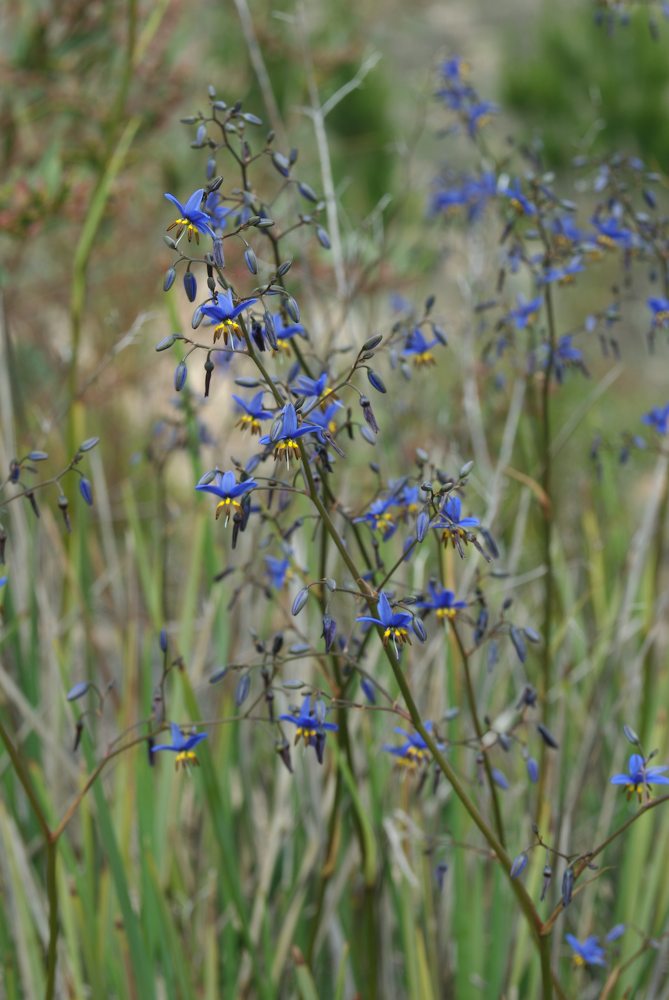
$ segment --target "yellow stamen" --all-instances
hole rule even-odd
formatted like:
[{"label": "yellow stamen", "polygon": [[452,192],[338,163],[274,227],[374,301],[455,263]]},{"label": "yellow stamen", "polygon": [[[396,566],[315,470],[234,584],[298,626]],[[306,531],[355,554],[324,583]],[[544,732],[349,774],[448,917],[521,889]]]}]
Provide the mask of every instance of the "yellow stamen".
[{"label": "yellow stamen", "polygon": [[243,430],[250,429],[252,435],[259,435],[261,431],[261,425],[259,420],[249,415],[245,414],[240,417],[235,426],[239,427]]},{"label": "yellow stamen", "polygon": [[299,446],[296,440],[292,439],[286,439],[288,440],[278,442],[275,448],[274,456],[278,460],[285,459],[289,467],[291,454],[294,457],[299,456]]},{"label": "yellow stamen", "polygon": [[383,638],[384,645],[391,639],[394,641],[411,644],[411,641],[407,629],[400,627],[389,627],[384,631]]},{"label": "yellow stamen", "polygon": [[436,612],[437,618],[441,620],[447,619],[451,620],[455,618],[457,612],[457,608],[439,608]]},{"label": "yellow stamen", "polygon": [[241,504],[236,500],[229,498],[225,498],[219,502],[216,508],[215,516],[217,521],[223,511],[225,511],[226,519],[225,523],[227,524],[230,516],[233,512],[232,508],[237,508],[241,509]]},{"label": "yellow stamen", "polygon": [[413,362],[415,366],[419,367],[436,365],[436,361],[431,351],[425,351],[421,353],[414,355]]},{"label": "yellow stamen", "polygon": [[190,766],[199,766],[199,762],[193,750],[178,752],[175,759],[175,769],[179,770],[179,767],[186,769]]},{"label": "yellow stamen", "polygon": [[177,229],[176,238],[179,239],[184,231],[186,231],[188,235],[188,240],[190,243],[194,235],[197,243],[199,244],[199,232],[196,226],[187,219],[185,218],[177,218],[171,225],[166,228],[168,232],[175,228]]},{"label": "yellow stamen", "polygon": [[227,346],[229,338],[236,336],[241,338],[242,334],[241,327],[236,321],[228,319],[223,321],[214,328],[213,336],[214,344],[223,336],[225,345]]}]

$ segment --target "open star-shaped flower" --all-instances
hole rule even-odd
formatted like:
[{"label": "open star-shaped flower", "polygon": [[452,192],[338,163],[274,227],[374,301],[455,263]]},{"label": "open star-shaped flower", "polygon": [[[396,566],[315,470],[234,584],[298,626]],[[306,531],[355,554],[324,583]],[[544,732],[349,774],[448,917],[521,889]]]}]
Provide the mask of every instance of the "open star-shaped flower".
[{"label": "open star-shaped flower", "polygon": [[186,231],[190,242],[194,236],[198,244],[200,232],[206,234],[213,238],[214,234],[209,216],[201,208],[204,189],[197,189],[183,205],[173,194],[165,193],[165,198],[174,204],[178,211],[178,217],[167,227],[167,231],[176,230],[175,235],[177,239]]},{"label": "open star-shaped flower", "polygon": [[327,710],[325,704],[321,699],[316,699],[312,705],[311,695],[306,695],[298,714],[283,714],[279,717],[280,721],[287,721],[296,726],[295,743],[303,739],[305,746],[314,746],[319,763],[323,763],[323,756],[327,731],[338,731],[337,724],[325,722],[325,716]]},{"label": "open star-shaped flower", "polygon": [[231,337],[234,343],[234,337],[242,338],[242,332],[240,324],[236,322],[236,318],[244,311],[257,302],[256,298],[246,299],[234,306],[231,291],[218,291],[216,302],[208,303],[201,306],[201,313],[210,320],[210,325],[214,325],[213,338],[215,343],[222,335],[225,345]]},{"label": "open star-shaped flower", "polygon": [[171,743],[155,745],[151,748],[151,752],[169,751],[175,753],[175,768],[194,766],[200,766],[193,749],[196,745],[207,738],[207,733],[191,733],[185,736],[177,724],[171,723],[170,727],[171,733]]},{"label": "open star-shaped flower", "polygon": [[391,640],[397,652],[397,644],[411,643],[408,628],[413,622],[411,614],[401,611],[393,611],[386,593],[381,591],[378,602],[378,617],[368,615],[358,616],[356,620],[360,622],[368,622],[377,625],[383,629],[382,638],[385,646]]},{"label": "open star-shaped flower", "polygon": [[582,942],[577,939],[574,935],[566,934],[566,940],[572,949],[574,964],[578,966],[595,965],[602,966],[606,966],[605,954],[596,936],[589,936]]},{"label": "open star-shaped flower", "polygon": [[632,754],[629,759],[628,773],[614,775],[609,781],[615,785],[621,785],[626,788],[628,801],[636,793],[641,803],[644,793],[648,799],[651,795],[651,787],[658,784],[669,785],[669,778],[663,774],[669,769],[669,765],[652,767],[648,767],[646,759],[641,754]]},{"label": "open star-shaped flower", "polygon": [[315,433],[321,435],[323,430],[316,425],[308,422],[304,422],[298,426],[297,414],[293,403],[288,403],[282,408],[279,425],[273,429],[273,433],[260,438],[260,445],[274,445],[274,454],[277,459],[285,459],[288,466],[292,457],[299,457],[299,447],[297,443],[297,439],[307,434]]},{"label": "open star-shaped flower", "polygon": [[240,499],[258,485],[252,478],[238,483],[233,471],[227,471],[223,473],[218,471],[213,480],[198,483],[195,488],[200,491],[211,493],[221,499],[216,508],[216,520],[224,511],[226,526],[231,514],[234,514],[235,510],[240,510],[242,505]]}]

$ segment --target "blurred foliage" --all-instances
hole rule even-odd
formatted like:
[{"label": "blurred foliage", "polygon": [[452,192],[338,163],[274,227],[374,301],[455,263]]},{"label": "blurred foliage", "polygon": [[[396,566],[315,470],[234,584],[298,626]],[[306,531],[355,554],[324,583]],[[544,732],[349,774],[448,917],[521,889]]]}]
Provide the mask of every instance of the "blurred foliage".
[{"label": "blurred foliage", "polygon": [[[547,164],[562,166],[578,153],[609,152],[612,148],[638,152],[652,167],[669,161],[669,121],[666,108],[669,85],[669,63],[666,58],[666,46],[658,43],[649,29],[648,13],[641,9],[635,11],[627,25],[617,25],[610,34],[604,25],[598,23],[587,5],[567,9],[549,4],[535,32],[511,35],[502,66],[500,88],[502,101],[508,110],[516,112],[533,135],[540,135]],[[669,25],[663,23],[659,30],[663,40],[669,33]]]}]

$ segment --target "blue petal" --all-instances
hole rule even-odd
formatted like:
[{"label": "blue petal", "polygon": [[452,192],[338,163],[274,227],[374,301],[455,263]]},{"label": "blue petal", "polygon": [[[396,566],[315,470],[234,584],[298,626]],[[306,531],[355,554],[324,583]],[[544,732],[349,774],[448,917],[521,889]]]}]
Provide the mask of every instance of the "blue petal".
[{"label": "blue petal", "polygon": [[187,217],[194,213],[199,211],[204,191],[202,188],[195,191],[189,198],[184,207],[184,215]]}]

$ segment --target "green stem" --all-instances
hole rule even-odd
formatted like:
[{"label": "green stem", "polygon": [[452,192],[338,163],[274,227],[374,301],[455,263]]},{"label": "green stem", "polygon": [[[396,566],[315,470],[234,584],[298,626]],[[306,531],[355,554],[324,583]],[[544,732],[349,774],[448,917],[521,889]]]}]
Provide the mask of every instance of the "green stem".
[{"label": "green stem", "polygon": [[505,846],[505,838],[503,821],[496,786],[493,778],[491,765],[488,756],[483,747],[483,730],[480,723],[469,665],[469,657],[465,649],[454,620],[451,619],[450,624],[461,657],[465,679],[465,685],[469,707],[481,751],[482,760],[491,797],[496,831],[501,843]]}]

